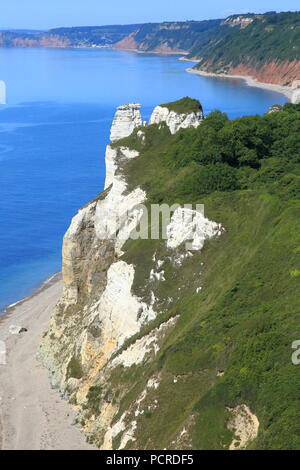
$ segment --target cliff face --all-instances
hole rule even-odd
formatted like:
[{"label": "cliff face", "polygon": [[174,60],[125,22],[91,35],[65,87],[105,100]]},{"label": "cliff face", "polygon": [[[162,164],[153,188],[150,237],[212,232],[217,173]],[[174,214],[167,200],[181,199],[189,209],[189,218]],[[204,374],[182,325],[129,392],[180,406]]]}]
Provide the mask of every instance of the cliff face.
[{"label": "cliff face", "polygon": [[300,60],[288,61],[284,61],[274,60],[263,64],[255,61],[250,56],[246,62],[238,64],[228,63],[221,61],[212,64],[211,61],[201,61],[199,65],[196,67],[203,71],[216,73],[218,74],[239,75],[252,77],[263,83],[270,83],[297,88],[297,81],[300,76]]},{"label": "cliff face", "polygon": [[[145,141],[139,104],[123,105],[117,109],[111,131],[111,144],[107,146],[106,159],[107,170],[105,191],[78,212],[64,238],[63,247],[63,272],[64,288],[62,297],[53,313],[49,330],[44,336],[40,351],[41,360],[49,369],[53,386],[58,387],[78,409],[79,419],[87,435],[103,449],[120,448],[134,445],[139,416],[146,413],[149,398],[158,387],[160,382],[159,373],[146,372],[145,364],[151,364],[167,334],[171,332],[179,317],[179,312],[170,312],[174,299],[159,292],[162,284],[166,281],[164,265],[176,266],[178,270],[186,259],[193,259],[193,251],[178,253],[178,249],[189,239],[191,249],[200,252],[206,240],[219,237],[222,233],[222,226],[206,219],[204,215],[191,210],[177,209],[171,218],[167,230],[167,240],[156,240],[157,250],[152,247],[151,257],[147,263],[142,258],[139,263],[127,260],[126,243],[132,230],[136,228],[142,215],[138,205],[147,201],[147,193],[135,181],[135,188],[129,191],[126,175],[122,169],[127,161],[138,158],[140,152],[122,145],[118,145],[118,140],[129,137],[135,129],[141,142]],[[183,127],[198,126],[203,118],[202,113],[180,114],[164,110],[163,116],[157,107],[150,119],[150,124],[167,125],[173,134]],[[119,370],[128,371],[143,365],[143,377],[137,388],[135,382],[125,385],[118,381]],[[121,401],[125,398],[129,400],[125,409]],[[149,407],[157,408],[158,404],[154,402]],[[156,253],[160,245],[160,260]],[[135,288],[137,283],[144,285],[139,289]],[[144,271],[142,275],[136,273],[140,270]]]}]

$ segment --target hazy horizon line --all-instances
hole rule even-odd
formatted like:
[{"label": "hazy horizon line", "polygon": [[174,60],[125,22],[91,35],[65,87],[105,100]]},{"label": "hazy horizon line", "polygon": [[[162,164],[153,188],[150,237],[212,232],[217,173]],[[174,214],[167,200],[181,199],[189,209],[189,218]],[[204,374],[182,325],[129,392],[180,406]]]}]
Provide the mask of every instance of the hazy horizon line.
[{"label": "hazy horizon line", "polygon": [[[214,20],[224,20],[230,16],[251,14],[252,15],[265,15],[271,11],[267,11],[263,13],[247,12],[240,12],[232,13],[224,17],[218,18],[191,19],[181,20],[164,20],[158,21],[140,22],[120,23],[94,24],[71,25],[67,26],[65,25],[61,25],[53,26],[45,28],[21,28],[9,27],[1,28],[0,26],[0,31],[13,31],[18,32],[22,31],[27,32],[45,32],[60,28],[71,28],[94,27],[117,26],[144,25],[147,24],[173,23],[175,22],[178,23],[193,22],[198,22]],[[294,12],[292,13],[300,12],[300,10],[283,10],[279,11],[273,10],[277,13],[283,13]]]}]

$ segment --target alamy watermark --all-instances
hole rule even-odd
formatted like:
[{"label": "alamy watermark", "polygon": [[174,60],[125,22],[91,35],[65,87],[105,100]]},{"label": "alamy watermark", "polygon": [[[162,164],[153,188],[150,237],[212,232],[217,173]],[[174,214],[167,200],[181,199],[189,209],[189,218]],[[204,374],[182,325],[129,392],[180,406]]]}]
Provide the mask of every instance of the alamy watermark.
[{"label": "alamy watermark", "polygon": [[299,365],[300,363],[300,340],[297,340],[292,343],[292,349],[294,349],[295,350],[291,357],[293,365]]},{"label": "alamy watermark", "polygon": [[204,219],[204,204],[198,204],[197,205],[189,204],[182,205],[176,204],[171,205],[165,204],[152,204],[148,206],[141,204],[133,205],[128,210],[128,201],[125,200],[124,207],[122,201],[118,204],[110,204],[109,199],[103,201],[103,203],[97,206],[96,213],[96,231],[97,237],[101,240],[116,240],[125,241],[129,239],[136,240],[140,239],[165,240],[172,244],[172,240],[176,239],[186,242],[186,248],[190,250],[195,249],[194,245],[194,241],[203,237]]}]

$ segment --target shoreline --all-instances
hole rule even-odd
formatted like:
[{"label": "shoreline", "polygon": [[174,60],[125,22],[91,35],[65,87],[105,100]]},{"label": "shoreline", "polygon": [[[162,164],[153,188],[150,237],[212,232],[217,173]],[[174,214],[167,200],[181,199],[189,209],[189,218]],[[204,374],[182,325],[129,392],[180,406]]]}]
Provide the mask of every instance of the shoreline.
[{"label": "shoreline", "polygon": [[[188,52],[182,51],[168,51],[162,52],[164,51],[145,51],[137,49],[130,49],[113,47],[109,47],[108,49],[115,50],[123,52],[131,52],[139,54],[143,54],[156,55],[162,57],[178,56],[182,56],[184,58],[185,55],[188,55]],[[185,60],[180,58],[177,60]]]},{"label": "shoreline", "polygon": [[52,275],[48,278],[40,283],[38,287],[35,288],[31,294],[5,307],[4,308],[0,313],[0,324],[1,326],[1,321],[12,313],[19,306],[26,302],[32,298],[33,298],[55,283],[61,280],[62,278],[62,274],[63,273],[59,272]]},{"label": "shoreline", "polygon": [[[291,102],[295,89],[293,88],[284,86],[270,83],[259,82],[259,81],[251,76],[236,75],[220,74],[198,70],[191,68],[186,68],[186,72],[195,74],[206,77],[210,77],[241,80],[245,81],[248,86],[253,87],[259,88],[267,90],[276,92],[285,95]],[[188,59],[183,58],[179,60],[192,61]]]},{"label": "shoreline", "polygon": [[[63,282],[56,276],[52,276],[46,285],[32,295],[14,306],[13,315],[2,316],[0,323],[0,346],[2,346],[2,360],[0,367],[0,450],[95,450],[93,446],[88,444],[84,435],[76,423],[76,411],[67,401],[62,398],[57,389],[52,388],[48,370],[37,360],[37,353],[43,335],[48,329],[52,312],[61,296]],[[10,327],[12,323],[25,328],[24,333],[10,334]]]},{"label": "shoreline", "polygon": [[[46,280],[42,282],[40,286],[30,295],[12,304],[10,304],[0,316],[0,340],[4,341],[11,336],[8,329],[7,324],[17,324],[22,323],[23,319],[26,323],[26,316],[23,312],[23,310],[26,310],[27,305],[38,305],[41,297],[42,298],[43,294],[47,295],[47,291],[52,288],[55,288],[56,285],[62,285],[63,283],[61,273],[56,273]],[[57,301],[60,299],[58,297]]]}]

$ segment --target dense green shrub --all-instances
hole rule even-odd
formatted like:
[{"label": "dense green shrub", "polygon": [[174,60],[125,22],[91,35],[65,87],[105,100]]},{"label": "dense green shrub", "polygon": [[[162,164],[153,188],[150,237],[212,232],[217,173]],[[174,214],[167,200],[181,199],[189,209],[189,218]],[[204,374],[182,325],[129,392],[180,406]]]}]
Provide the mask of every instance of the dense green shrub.
[{"label": "dense green shrub", "polygon": [[90,386],[87,396],[87,402],[85,406],[86,409],[92,414],[96,415],[99,413],[101,400],[102,398],[102,387],[100,386],[92,386],[91,388]]},{"label": "dense green shrub", "polygon": [[287,103],[281,110],[263,115],[248,116],[232,120],[228,119],[227,115],[218,111],[211,112],[197,129],[184,129],[171,136],[167,126],[149,126],[143,129],[145,140],[142,144],[137,131],[121,143],[141,151],[141,157],[133,162],[128,162],[129,181],[134,185],[136,180],[140,181],[152,201],[159,203],[166,199],[170,202],[190,202],[196,197],[209,194],[215,191],[231,191],[239,189],[252,189],[263,188],[284,198],[299,198],[298,179],[289,177],[281,180],[285,174],[300,176],[300,106]]}]

